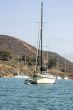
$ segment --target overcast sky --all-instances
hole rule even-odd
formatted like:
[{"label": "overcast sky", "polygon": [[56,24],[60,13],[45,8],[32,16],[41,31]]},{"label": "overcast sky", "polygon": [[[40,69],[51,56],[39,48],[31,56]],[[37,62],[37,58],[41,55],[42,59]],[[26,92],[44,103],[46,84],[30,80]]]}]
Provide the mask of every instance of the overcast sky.
[{"label": "overcast sky", "polygon": [[[65,56],[73,61],[73,0],[43,0],[44,7],[44,18],[43,35],[43,43],[46,50],[47,50],[45,46],[47,46],[49,51],[55,52],[65,57]],[[39,23],[37,22],[40,22],[40,14],[41,2],[42,0],[0,0],[0,34],[10,35],[18,38],[22,40],[35,46],[37,45],[37,40],[39,35],[38,34],[40,27]]]}]

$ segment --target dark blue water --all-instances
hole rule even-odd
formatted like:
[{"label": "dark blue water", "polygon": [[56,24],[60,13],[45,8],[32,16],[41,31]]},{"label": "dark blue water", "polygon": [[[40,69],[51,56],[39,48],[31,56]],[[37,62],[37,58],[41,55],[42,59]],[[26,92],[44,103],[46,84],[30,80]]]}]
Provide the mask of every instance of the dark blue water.
[{"label": "dark blue water", "polygon": [[0,78],[0,110],[73,110],[73,81],[71,80],[58,80],[55,85],[35,85],[29,84],[31,85],[24,84],[24,79],[17,79],[9,78],[3,79],[5,78]]}]

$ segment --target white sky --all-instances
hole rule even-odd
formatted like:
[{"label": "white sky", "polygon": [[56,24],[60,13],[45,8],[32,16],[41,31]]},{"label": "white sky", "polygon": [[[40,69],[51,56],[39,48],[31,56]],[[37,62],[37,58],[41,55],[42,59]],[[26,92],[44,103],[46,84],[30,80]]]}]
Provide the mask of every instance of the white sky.
[{"label": "white sky", "polygon": [[[65,57],[65,56],[73,61],[73,26],[73,0],[43,0],[44,6],[44,22],[48,22],[46,23],[44,23],[43,32],[43,39],[44,45],[50,46],[49,47],[49,51],[55,52]],[[42,0],[0,0],[0,34],[2,34],[14,36],[22,40],[35,46],[36,46],[38,37],[39,25],[39,23],[36,23],[40,21],[40,9],[41,5],[40,5]]]}]

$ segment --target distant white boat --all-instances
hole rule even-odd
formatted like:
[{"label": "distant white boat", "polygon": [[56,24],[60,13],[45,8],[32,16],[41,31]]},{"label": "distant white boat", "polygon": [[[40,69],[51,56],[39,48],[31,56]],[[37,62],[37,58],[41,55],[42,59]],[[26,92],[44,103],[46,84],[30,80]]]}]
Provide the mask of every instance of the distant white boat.
[{"label": "distant white boat", "polygon": [[65,81],[66,80],[70,79],[68,77],[64,77]]},{"label": "distant white boat", "polygon": [[65,60],[65,74],[64,79],[67,80],[69,79],[67,75],[67,70],[66,59]]},{"label": "distant white boat", "polygon": [[62,79],[62,77],[58,76],[57,77],[58,80]]},{"label": "distant white boat", "polygon": [[64,79],[66,80],[70,79],[65,75]]},{"label": "distant white boat", "polygon": [[19,56],[18,54],[18,58],[17,67],[17,75],[13,77],[18,78],[26,78],[26,79],[30,77],[28,76],[27,76],[22,73],[20,73],[19,66]]},{"label": "distant white boat", "polygon": [[[57,73],[59,73],[59,68],[58,70],[59,65],[58,67],[58,62],[57,60]],[[57,75],[57,79],[59,80],[63,78],[62,77]]]},{"label": "distant white boat", "polygon": [[26,79],[30,77],[28,76],[19,74],[14,77],[15,78],[25,78]]}]

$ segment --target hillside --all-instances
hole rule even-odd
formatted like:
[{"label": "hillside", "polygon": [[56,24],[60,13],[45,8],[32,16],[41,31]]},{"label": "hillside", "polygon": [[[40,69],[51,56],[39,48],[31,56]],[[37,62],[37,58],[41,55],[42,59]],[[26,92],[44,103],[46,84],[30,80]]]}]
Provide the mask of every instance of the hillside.
[{"label": "hillside", "polygon": [[7,50],[8,51],[13,55],[11,56],[15,56],[19,54],[28,54],[32,55],[35,54],[35,48],[32,46],[18,39],[11,36],[4,35],[0,35],[0,51],[3,51],[1,50],[6,51]]},{"label": "hillside", "polygon": [[[0,64],[13,65],[17,66],[16,65],[17,62],[15,61],[15,57],[16,59],[19,54],[20,56],[24,54],[24,55],[33,57],[34,56],[36,55],[37,49],[33,46],[23,41],[11,36],[4,35],[0,35],[0,51],[6,51],[10,52],[10,53],[12,57],[12,58],[9,62],[7,61],[3,63],[4,62],[0,61]],[[59,70],[63,68],[64,70],[65,66],[65,58],[61,56],[56,53],[52,52],[49,52],[43,51],[43,59],[46,59],[47,57],[47,52],[48,54],[48,58],[56,58],[54,59],[58,60],[58,64]],[[66,59],[67,68],[68,74],[68,75],[73,76],[73,63]],[[20,67],[24,67],[24,63],[20,63],[20,65],[23,65]],[[62,72],[58,73],[59,74]]]}]

